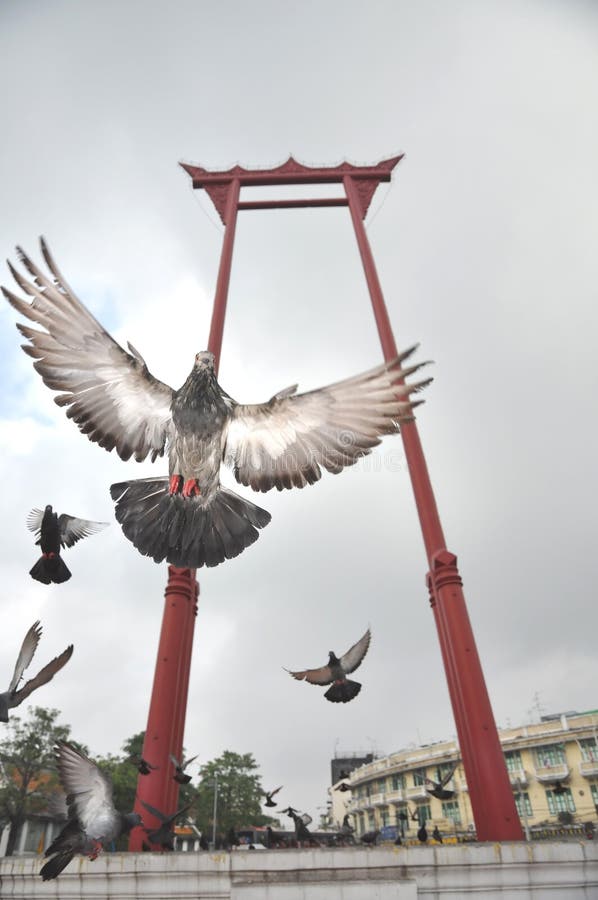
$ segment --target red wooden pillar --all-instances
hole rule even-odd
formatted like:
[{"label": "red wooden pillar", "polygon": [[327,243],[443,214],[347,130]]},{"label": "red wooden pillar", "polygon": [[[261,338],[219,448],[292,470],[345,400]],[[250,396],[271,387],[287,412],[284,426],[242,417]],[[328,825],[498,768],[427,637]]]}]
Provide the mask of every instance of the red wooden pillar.
[{"label": "red wooden pillar", "polygon": [[[156,827],[160,824],[142,805],[142,800],[167,814],[175,812],[178,806],[179,784],[173,779],[174,769],[169,757],[171,753],[180,760],[182,753],[195,620],[199,587],[194,570],[169,566],[165,605],[149,713],[142,755],[153,765],[158,765],[159,769],[148,776],[139,776],[134,810],[141,815],[145,826]],[[227,194],[225,201],[225,232],[214,301],[208,347],[215,357],[215,369],[218,373],[232,260],[240,186],[239,179],[231,179],[226,186]],[[142,842],[149,843],[142,829],[137,827],[131,833],[128,850],[137,851],[142,850]]]},{"label": "red wooden pillar", "polygon": [[[430,581],[435,602],[434,609],[441,650],[445,662],[447,679],[475,822],[478,840],[523,840],[523,835],[473,634],[468,616],[455,556],[447,550],[428,471],[416,425],[413,421],[401,429],[404,447],[430,568]],[[373,257],[362,220],[359,198],[354,176],[345,175],[343,180],[385,359],[389,361],[398,354]]]}]

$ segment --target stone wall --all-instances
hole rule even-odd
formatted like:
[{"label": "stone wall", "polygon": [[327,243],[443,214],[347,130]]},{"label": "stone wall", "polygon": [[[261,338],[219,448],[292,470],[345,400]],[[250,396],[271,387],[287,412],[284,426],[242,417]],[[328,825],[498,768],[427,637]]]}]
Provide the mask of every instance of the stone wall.
[{"label": "stone wall", "polygon": [[80,898],[84,900],[259,900],[451,900],[537,900],[598,900],[598,841],[497,844],[469,844],[448,846],[257,851],[227,853],[125,854],[106,854],[93,862],[78,856],[57,880],[44,883],[38,875],[42,860],[36,857],[16,857],[0,859],[0,898],[11,898]]}]

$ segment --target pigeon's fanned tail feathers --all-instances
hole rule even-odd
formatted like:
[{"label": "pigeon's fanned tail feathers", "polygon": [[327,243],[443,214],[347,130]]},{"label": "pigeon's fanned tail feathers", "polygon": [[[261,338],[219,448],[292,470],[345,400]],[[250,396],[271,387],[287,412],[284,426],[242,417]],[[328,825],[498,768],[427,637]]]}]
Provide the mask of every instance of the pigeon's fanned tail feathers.
[{"label": "pigeon's fanned tail feathers", "polygon": [[259,531],[271,520],[269,513],[222,487],[207,502],[202,495],[187,498],[169,492],[169,479],[164,477],[123,482],[111,485],[111,495],[115,503],[115,515],[125,534],[139,552],[159,562],[166,560],[172,565],[185,568],[211,567],[236,556],[258,539]]},{"label": "pigeon's fanned tail feathers", "polygon": [[30,570],[31,577],[40,582],[46,584],[54,583],[59,584],[69,580],[72,574],[60,556],[49,558],[42,556]]},{"label": "pigeon's fanned tail feathers", "polygon": [[40,872],[43,881],[50,880],[56,878],[66,867],[70,863],[74,856],[74,852],[70,849],[59,852],[45,863]]},{"label": "pigeon's fanned tail feathers", "polygon": [[361,683],[349,680],[338,683],[334,683],[324,694],[325,698],[331,702],[348,702],[358,695],[361,689]]}]

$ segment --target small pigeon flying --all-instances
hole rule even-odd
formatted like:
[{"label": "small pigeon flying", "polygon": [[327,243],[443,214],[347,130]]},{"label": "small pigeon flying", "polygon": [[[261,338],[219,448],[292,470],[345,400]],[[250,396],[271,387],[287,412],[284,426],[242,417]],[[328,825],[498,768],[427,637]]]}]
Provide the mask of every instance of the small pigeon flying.
[{"label": "small pigeon flying", "polygon": [[36,621],[28,631],[23,641],[10,684],[7,691],[0,694],[0,721],[9,722],[9,710],[21,704],[34,690],[50,681],[53,677],[68,661],[72,655],[74,649],[72,644],[67,647],[65,651],[41,669],[36,676],[28,681],[19,688],[23,674],[30,664],[36,651],[42,632],[40,622]]},{"label": "small pigeon flying", "polygon": [[61,740],[55,749],[59,777],[67,798],[69,819],[63,829],[46,850],[44,855],[48,860],[42,868],[40,873],[44,881],[56,878],[78,853],[85,854],[92,860],[96,858],[104,846],[143,822],[137,813],[122,814],[114,806],[112,796],[112,785],[108,776],[100,770],[98,766],[72,745]]},{"label": "small pigeon flying", "polygon": [[174,755],[170,754],[170,759],[175,767],[176,771],[173,777],[180,785],[187,784],[191,781],[192,776],[185,774],[185,770],[189,764],[191,764],[197,757],[197,755],[191,758],[179,761]]},{"label": "small pigeon flying", "polygon": [[176,819],[188,810],[192,804],[188,804],[170,816],[166,815],[159,810],[142,800],[141,799],[142,806],[161,824],[156,828],[145,828],[146,833],[151,843],[160,846],[166,850],[174,850],[174,827]]},{"label": "small pigeon flying", "polygon": [[77,518],[66,514],[56,515],[51,505],[46,505],[44,511],[36,508],[32,509],[27,518],[27,526],[35,535],[43,554],[30,571],[31,577],[45,584],[62,583],[71,578],[71,573],[59,554],[61,547],[70,549],[79,539],[98,532],[109,524]]},{"label": "small pigeon flying", "polygon": [[137,769],[140,775],[147,776],[152,772],[160,768],[151,764],[138,754],[132,754],[128,759]]},{"label": "small pigeon flying", "polygon": [[327,665],[317,669],[310,669],[302,671],[288,671],[296,680],[305,680],[311,684],[320,685],[333,685],[324,693],[325,698],[331,702],[348,702],[358,695],[361,689],[361,683],[346,679],[346,675],[351,673],[358,668],[367,652],[370,642],[371,636],[369,628],[358,642],[354,645],[339,659],[333,651],[329,651],[329,659]]},{"label": "small pigeon flying", "polygon": [[266,798],[264,805],[267,807],[274,807],[278,804],[271,799],[282,789],[283,786],[280,786],[274,790],[270,792],[264,792],[264,795]]},{"label": "small pigeon flying", "polygon": [[322,467],[335,474],[370,452],[386,434],[396,433],[402,424],[413,421],[413,410],[421,401],[412,401],[410,396],[430,383],[431,378],[408,384],[403,381],[426,363],[402,367],[416,347],[364,373],[317,390],[297,395],[297,384],[278,392],[266,404],[240,405],[219,386],[212,352],[197,352],[191,372],[178,391],[153,377],[140,353],[128,342],[128,353],[110,335],[78,299],[60,273],[42,237],[41,248],[49,273],[43,273],[19,247],[16,252],[32,280],[27,280],[8,262],[9,268],[20,289],[33,300],[29,303],[5,287],[3,293],[14,309],[40,327],[16,326],[29,343],[22,345],[47,387],[60,392],[54,400],[91,440],[127,461],[132,456],[139,462],[168,454],[169,476],[124,481],[110,486],[116,517],[124,533],[142,555],[180,567],[214,566],[237,555],[254,542],[271,518],[269,513],[220,485],[221,463],[231,465],[237,482],[262,492],[302,487],[320,480]]},{"label": "small pigeon flying", "polygon": [[345,782],[343,782],[335,787],[334,786],[334,790],[337,790],[341,792],[347,792],[352,790],[351,786]]},{"label": "small pigeon flying", "polygon": [[445,786],[453,776],[457,768],[458,763],[455,763],[453,767],[443,776],[440,782],[436,782],[430,779],[426,778],[425,783],[432,786],[431,788],[427,788],[427,793],[441,800],[446,800],[451,799],[454,795],[454,790],[446,790]]}]

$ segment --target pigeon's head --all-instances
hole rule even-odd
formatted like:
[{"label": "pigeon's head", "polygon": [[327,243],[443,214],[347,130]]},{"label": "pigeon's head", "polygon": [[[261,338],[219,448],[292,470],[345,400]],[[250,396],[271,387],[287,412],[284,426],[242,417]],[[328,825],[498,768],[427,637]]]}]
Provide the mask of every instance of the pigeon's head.
[{"label": "pigeon's head", "polygon": [[205,370],[207,369],[213,371],[215,364],[215,358],[213,353],[209,351],[203,351],[196,354],[194,365],[196,369]]},{"label": "pigeon's head", "polygon": [[334,652],[335,651],[329,651],[329,658],[328,665],[331,666],[339,663],[339,660]]},{"label": "pigeon's head", "polygon": [[124,819],[125,829],[128,831],[137,826],[143,826],[143,822],[141,817],[138,813],[132,812],[124,815]]},{"label": "pigeon's head", "polygon": [[52,505],[49,504],[45,506],[45,513],[51,514],[53,510],[53,509]]}]

